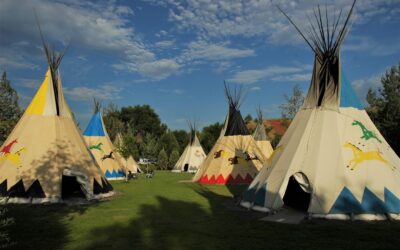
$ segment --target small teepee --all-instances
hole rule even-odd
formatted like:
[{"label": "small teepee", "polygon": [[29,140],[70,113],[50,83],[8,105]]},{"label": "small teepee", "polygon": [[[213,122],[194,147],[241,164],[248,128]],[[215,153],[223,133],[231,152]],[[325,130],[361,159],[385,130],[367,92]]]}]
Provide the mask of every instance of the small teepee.
[{"label": "small teepee", "polygon": [[322,14],[320,8],[315,10],[316,24],[312,26],[308,38],[295,26],[314,52],[315,56],[314,67],[310,87],[304,103],[281,140],[270,159],[243,195],[241,205],[261,211],[279,210],[284,204],[306,212],[313,217],[366,220],[391,218],[400,219],[400,160],[379,132],[358,100],[352,88],[343,75],[340,58],[340,48],[348,29],[348,23],[356,1],[355,0],[342,26],[340,16],[334,20],[328,20],[328,10]]},{"label": "small teepee", "polygon": [[258,121],[257,126],[253,134],[253,137],[256,142],[257,145],[261,150],[264,155],[264,156],[267,160],[271,155],[273,153],[273,149],[271,144],[269,140],[268,139],[264,124],[264,122],[261,108],[260,107],[257,109],[257,113]]},{"label": "small teepee", "polygon": [[[132,173],[142,173],[142,171],[139,166],[137,162],[134,159],[132,155],[129,155],[129,156],[126,160],[123,156],[122,159],[123,162],[125,170]],[[119,132],[114,140],[114,144],[117,148],[124,147],[124,141],[122,136]]]},{"label": "small teepee", "polygon": [[194,182],[198,182],[204,184],[249,184],[253,179],[261,168],[266,159],[247,129],[239,109],[243,97],[243,93],[242,89],[236,89],[232,92],[225,83],[225,92],[229,105],[229,109],[224,127],[219,138],[203,162],[193,179]]},{"label": "small teepee", "polygon": [[0,150],[0,196],[5,198],[2,202],[17,203],[28,203],[61,202],[65,199],[72,197],[82,197],[90,200],[105,196],[112,195],[112,186],[108,183],[99,167],[91,156],[81,135],[74,121],[73,117],[65,99],[63,93],[59,66],[63,57],[63,53],[57,53],[46,44],[42,35],[43,44],[48,64],[48,69],[42,84],[21,118]]},{"label": "small teepee", "polygon": [[101,110],[101,105],[98,100],[94,99],[94,113],[86,129],[83,134],[84,139],[96,161],[104,173],[106,178],[110,180],[122,179],[126,179],[126,172],[122,158],[112,143],[107,133],[103,120]]},{"label": "small teepee", "polygon": [[196,134],[196,124],[189,122],[190,132],[190,139],[188,144],[185,148],[182,154],[172,170],[172,172],[187,172],[196,173],[199,168],[201,164],[206,157],[205,153]]}]

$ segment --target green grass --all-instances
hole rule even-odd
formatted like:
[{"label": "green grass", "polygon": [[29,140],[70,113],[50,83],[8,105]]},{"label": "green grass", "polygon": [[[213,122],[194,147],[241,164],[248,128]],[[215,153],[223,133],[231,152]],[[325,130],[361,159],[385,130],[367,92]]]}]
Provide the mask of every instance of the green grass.
[{"label": "green grass", "polygon": [[206,186],[178,181],[191,179],[191,174],[175,174],[167,172],[157,172],[154,179],[146,179],[142,176],[127,183],[117,181],[111,183],[119,194],[111,200],[90,205],[77,205],[73,206],[61,205],[34,206],[30,205],[8,206],[8,215],[15,218],[15,224],[7,228],[14,243],[14,248],[23,249],[254,249],[258,248],[267,249],[306,249],[397,249],[400,244],[400,223],[387,221],[378,223],[348,222],[317,220],[305,221],[298,225],[290,225],[257,221],[264,215],[235,207],[232,197],[234,193],[240,193],[244,187]]}]

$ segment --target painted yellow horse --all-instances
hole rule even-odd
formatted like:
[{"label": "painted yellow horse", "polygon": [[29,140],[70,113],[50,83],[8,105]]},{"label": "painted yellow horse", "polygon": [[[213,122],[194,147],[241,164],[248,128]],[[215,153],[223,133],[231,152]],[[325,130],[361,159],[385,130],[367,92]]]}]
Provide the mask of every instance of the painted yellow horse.
[{"label": "painted yellow horse", "polygon": [[21,158],[20,158],[22,153],[26,151],[26,148],[22,148],[14,153],[10,152],[11,153],[4,154],[0,156],[0,162],[8,160],[10,162],[18,168],[22,167],[22,165]]},{"label": "painted yellow horse", "polygon": [[349,161],[347,167],[351,169],[349,170],[354,170],[358,165],[365,161],[375,160],[381,162],[392,169],[392,171],[396,169],[396,167],[391,164],[385,159],[383,158],[382,154],[378,151],[373,151],[363,152],[361,149],[354,145],[350,143],[346,143],[343,147],[350,148],[353,152],[354,159],[353,157],[353,159]]},{"label": "painted yellow horse", "polygon": [[230,152],[228,152],[224,150],[220,150],[214,153],[214,158],[221,158],[219,157],[223,158],[228,159],[231,157],[229,153]]}]

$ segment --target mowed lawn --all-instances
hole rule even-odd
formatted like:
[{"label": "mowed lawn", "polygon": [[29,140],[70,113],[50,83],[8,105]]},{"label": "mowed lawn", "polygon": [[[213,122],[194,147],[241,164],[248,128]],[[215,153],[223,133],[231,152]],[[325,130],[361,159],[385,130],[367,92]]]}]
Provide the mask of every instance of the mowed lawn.
[{"label": "mowed lawn", "polygon": [[387,221],[371,223],[361,222],[349,222],[318,220],[305,221],[298,225],[290,225],[258,221],[265,215],[236,207],[233,200],[233,194],[241,192],[244,187],[204,186],[182,181],[191,179],[191,174],[177,174],[166,172],[156,172],[155,179],[147,179],[141,174],[138,180],[133,180],[128,183],[117,181],[111,182],[118,194],[111,200],[88,205],[30,205],[8,206],[8,214],[15,219],[15,224],[8,228],[12,239],[16,243],[13,247],[19,249],[260,249],[379,249],[400,249],[400,223]]}]

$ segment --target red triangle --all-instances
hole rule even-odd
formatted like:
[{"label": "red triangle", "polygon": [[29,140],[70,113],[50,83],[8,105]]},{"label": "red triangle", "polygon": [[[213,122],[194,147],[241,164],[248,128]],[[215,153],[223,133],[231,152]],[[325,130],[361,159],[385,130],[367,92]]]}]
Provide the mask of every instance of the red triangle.
[{"label": "red triangle", "polygon": [[201,183],[207,184],[209,182],[208,177],[209,176],[205,175],[201,177],[198,182]]},{"label": "red triangle", "polygon": [[216,180],[215,181],[215,176],[214,175],[209,179],[208,183],[211,184],[215,184]]},{"label": "red triangle", "polygon": [[233,183],[237,184],[241,184],[245,181],[244,180],[241,176],[239,173],[235,179],[235,182]]},{"label": "red triangle", "polygon": [[221,173],[217,178],[215,184],[226,184],[227,181],[226,181],[222,175]]},{"label": "red triangle", "polygon": [[250,184],[253,180],[253,177],[250,176],[250,174],[247,174],[244,180],[245,185],[246,184]]}]

